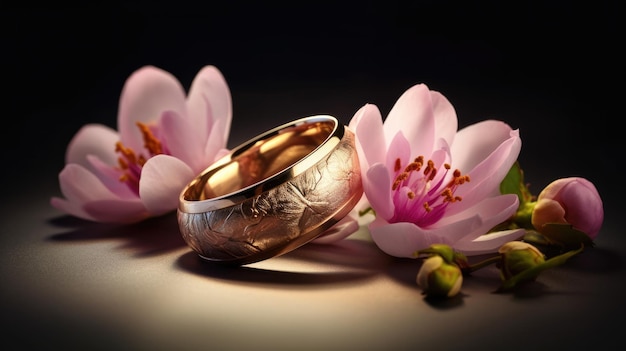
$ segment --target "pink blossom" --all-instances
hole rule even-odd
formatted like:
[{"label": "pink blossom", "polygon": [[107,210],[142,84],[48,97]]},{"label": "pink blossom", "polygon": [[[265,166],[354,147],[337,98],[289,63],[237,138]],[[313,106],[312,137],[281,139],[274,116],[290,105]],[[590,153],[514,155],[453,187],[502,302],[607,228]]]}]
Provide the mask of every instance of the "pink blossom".
[{"label": "pink blossom", "polygon": [[516,160],[521,149],[520,133],[503,122],[495,120],[485,120],[459,130],[456,113],[452,105],[441,93],[429,90],[425,84],[418,84],[407,90],[396,102],[384,122],[377,105],[367,104],[357,111],[348,126],[356,133],[356,140],[363,177],[364,195],[375,212],[375,217],[368,226],[372,238],[379,248],[390,255],[400,257],[412,257],[416,251],[425,249],[432,244],[446,244],[467,256],[496,252],[503,243],[522,237],[524,230],[511,230],[486,234],[495,226],[511,217],[518,208],[519,200],[515,194],[502,195],[499,190],[500,183]]},{"label": "pink blossom", "polygon": [[152,66],[145,66],[132,73],[125,83],[120,97],[117,124],[117,130],[98,124],[85,124],[71,140],[66,151],[66,164],[59,176],[60,188],[64,198],[52,197],[51,206],[74,216],[97,222],[133,223],[177,209],[179,195],[185,185],[201,171],[227,152],[226,147],[232,116],[232,104],[230,92],[226,82],[220,71],[215,66],[205,66],[198,73],[192,83],[187,96],[180,82],[170,73]]},{"label": "pink blossom", "polygon": [[569,177],[555,180],[543,189],[537,198],[537,201],[532,214],[532,225],[540,231],[543,226],[548,223],[566,224],[570,224],[576,229],[586,234],[592,239],[597,236],[601,228],[604,216],[603,205],[601,198],[596,188],[593,183],[586,179],[578,177]]}]

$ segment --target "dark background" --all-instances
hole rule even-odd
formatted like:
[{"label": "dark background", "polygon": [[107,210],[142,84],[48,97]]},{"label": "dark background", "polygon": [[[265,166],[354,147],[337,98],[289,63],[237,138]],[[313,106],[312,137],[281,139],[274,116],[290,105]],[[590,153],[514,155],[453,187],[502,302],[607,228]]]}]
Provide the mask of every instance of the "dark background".
[{"label": "dark background", "polygon": [[[535,194],[551,181],[566,176],[582,176],[595,183],[604,201],[606,218],[600,237],[601,244],[590,262],[582,262],[584,279],[572,274],[567,284],[592,282],[590,289],[562,288],[564,301],[585,301],[575,306],[549,306],[550,299],[534,299],[524,306],[518,298],[502,312],[489,302],[480,317],[484,325],[494,313],[511,318],[494,320],[494,329],[487,328],[483,345],[498,345],[513,325],[532,335],[570,335],[572,345],[618,340],[618,325],[604,320],[612,313],[619,317],[623,279],[623,258],[611,254],[624,252],[621,226],[624,192],[622,188],[624,67],[623,4],[618,1],[490,1],[390,1],[261,3],[236,1],[187,3],[183,1],[110,3],[79,8],[1,8],[0,17],[2,84],[2,146],[3,176],[1,214],[3,247],[2,292],[3,330],[15,330],[22,326],[19,341],[49,346],[41,334],[55,335],[59,328],[78,338],[90,338],[89,326],[100,325],[78,313],[77,324],[56,321],[75,296],[64,292],[60,282],[35,280],[45,275],[64,276],[53,269],[67,269],[67,284],[82,293],[80,273],[70,262],[86,264],[91,245],[76,251],[78,258],[54,256],[79,242],[99,237],[85,230],[52,235],[44,217],[50,215],[49,198],[59,193],[57,174],[63,168],[65,148],[74,134],[86,123],[100,123],[116,128],[118,98],[127,76],[144,65],[154,65],[173,73],[187,89],[197,72],[206,64],[216,65],[224,75],[232,93],[234,114],[229,144],[230,148],[272,127],[311,114],[333,114],[346,124],[363,103],[375,103],[385,116],[399,96],[412,85],[422,82],[444,94],[457,109],[460,128],[487,118],[501,119],[520,131],[523,143],[520,161]],[[41,252],[41,237],[66,242]],[[463,325],[457,344],[473,337],[469,331],[477,326]],[[152,231],[129,240],[152,242]],[[545,349],[547,340],[531,340],[534,348]],[[98,267],[86,266],[84,274],[98,274]],[[524,339],[506,346],[521,349]],[[105,234],[107,244],[119,234]],[[107,261],[101,255],[98,251],[94,262]],[[49,296],[62,296],[62,301],[48,300]],[[43,233],[29,231],[21,228],[40,228]],[[588,290],[596,294],[573,296]],[[42,260],[30,259],[40,251]],[[482,301],[478,293],[471,303]],[[558,310],[570,313],[558,318]]]},{"label": "dark background", "polygon": [[115,6],[61,9],[2,9],[2,29],[4,157],[10,169],[4,177],[37,177],[31,186],[43,187],[41,196],[57,195],[56,174],[63,168],[66,143],[84,123],[102,123],[115,128],[118,98],[126,78],[142,65],[154,65],[173,73],[187,89],[196,73],[207,63],[219,67],[231,88],[234,114],[229,147],[270,128],[306,115],[329,113],[346,123],[364,103],[375,103],[385,116],[398,97],[413,84],[424,83],[446,95],[457,110],[460,127],[488,118],[502,119],[521,131],[523,145],[520,160],[535,193],[553,179],[576,174],[594,181],[607,202],[621,197],[617,188],[621,180],[617,170],[622,150],[617,131],[623,115],[620,105],[624,89],[622,4],[617,1],[596,1],[588,4],[563,1],[500,2],[400,1],[250,3],[236,2],[175,3],[129,2]]}]

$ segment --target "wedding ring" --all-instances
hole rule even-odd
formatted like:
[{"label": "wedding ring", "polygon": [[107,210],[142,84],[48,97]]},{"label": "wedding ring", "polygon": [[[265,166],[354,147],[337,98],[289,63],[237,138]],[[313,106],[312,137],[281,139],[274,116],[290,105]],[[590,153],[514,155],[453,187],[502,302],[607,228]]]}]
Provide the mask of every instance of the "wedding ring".
[{"label": "wedding ring", "polygon": [[240,145],[205,170],[189,183],[181,193],[177,213],[178,223],[183,239],[201,258],[210,261],[239,265],[249,264],[287,253],[313,240],[337,223],[349,213],[360,199],[363,193],[359,164],[353,132],[334,117],[326,115],[319,115],[302,118],[270,130]]}]

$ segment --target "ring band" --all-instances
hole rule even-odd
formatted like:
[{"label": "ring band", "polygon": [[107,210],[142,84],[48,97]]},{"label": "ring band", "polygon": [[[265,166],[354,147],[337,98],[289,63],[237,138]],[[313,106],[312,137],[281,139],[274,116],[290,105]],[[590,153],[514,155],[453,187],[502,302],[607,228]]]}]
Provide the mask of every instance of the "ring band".
[{"label": "ring band", "polygon": [[319,115],[299,119],[268,131],[240,145],[205,170],[187,185],[181,193],[177,213],[178,223],[183,239],[202,258],[209,261],[239,265],[248,264],[287,253],[313,240],[348,214],[360,199],[363,192],[358,158],[355,147],[354,134],[333,116]]}]

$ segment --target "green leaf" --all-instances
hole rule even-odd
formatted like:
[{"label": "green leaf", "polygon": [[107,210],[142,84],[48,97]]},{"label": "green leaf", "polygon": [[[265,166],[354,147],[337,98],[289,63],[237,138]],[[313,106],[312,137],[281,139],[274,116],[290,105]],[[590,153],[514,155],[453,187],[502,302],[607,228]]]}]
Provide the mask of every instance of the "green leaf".
[{"label": "green leaf", "polygon": [[593,242],[591,238],[583,232],[575,229],[571,224],[547,223],[541,229],[541,233],[551,242],[558,245],[566,247],[577,247],[581,245],[589,246],[593,246]]},{"label": "green leaf", "polygon": [[547,260],[543,263],[535,266],[519,273],[511,278],[503,282],[498,291],[504,291],[509,290],[513,288],[518,284],[522,282],[531,280],[536,278],[541,272],[550,268],[558,266],[564,263],[571,257],[583,251],[584,247],[582,244],[579,249],[569,251],[565,253],[551,258]]},{"label": "green leaf", "polygon": [[515,194],[518,196],[520,203],[520,207],[524,205],[527,202],[533,201],[534,198],[524,181],[524,174],[522,170],[518,161],[516,161],[500,184],[500,192],[503,194]]},{"label": "green leaf", "polygon": [[524,236],[523,237],[523,241],[535,245],[547,246],[552,244],[544,235],[540,233],[535,230],[527,230]]}]

